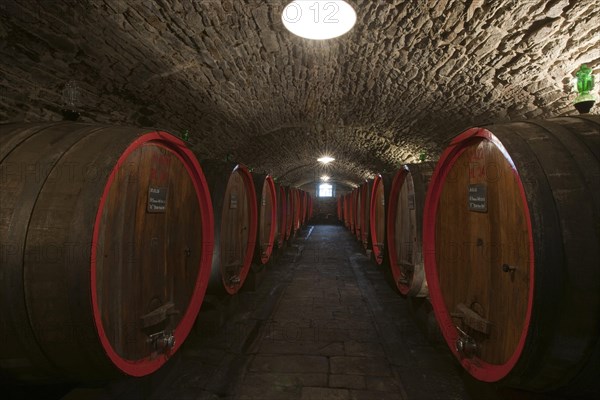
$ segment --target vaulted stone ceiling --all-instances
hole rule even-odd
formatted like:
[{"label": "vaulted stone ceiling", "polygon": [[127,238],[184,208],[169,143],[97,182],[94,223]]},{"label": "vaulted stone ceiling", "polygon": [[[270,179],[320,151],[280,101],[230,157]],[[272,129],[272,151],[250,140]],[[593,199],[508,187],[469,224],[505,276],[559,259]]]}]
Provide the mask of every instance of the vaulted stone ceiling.
[{"label": "vaulted stone ceiling", "polygon": [[315,182],[323,172],[315,158],[327,152],[337,159],[326,171],[339,184],[351,186],[379,171],[391,171],[423,154],[434,161],[450,139],[468,126],[492,122],[573,114],[571,79],[582,62],[600,72],[600,3],[596,0],[514,0],[502,1],[474,0],[350,1],[359,16],[355,29],[340,38],[319,42],[298,38],[284,29],[280,15],[288,1],[228,0],[47,0],[41,1],[3,0],[0,9],[2,17],[0,59],[0,121],[60,119],[61,89],[68,80],[78,81],[83,93],[82,120],[159,127],[177,133],[189,130],[193,147],[201,157],[235,158],[259,171],[270,172],[282,182],[299,186]]}]

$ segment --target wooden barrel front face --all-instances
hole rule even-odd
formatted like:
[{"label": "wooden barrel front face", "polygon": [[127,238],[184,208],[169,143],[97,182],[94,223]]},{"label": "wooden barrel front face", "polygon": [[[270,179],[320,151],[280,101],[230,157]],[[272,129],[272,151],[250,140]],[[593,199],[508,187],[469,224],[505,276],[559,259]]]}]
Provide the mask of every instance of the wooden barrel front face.
[{"label": "wooden barrel front face", "polygon": [[[109,347],[109,355],[116,364],[125,360],[136,362],[152,355],[156,343],[147,339],[153,335],[171,335],[184,317],[190,318],[186,311],[196,289],[199,271],[195,266],[200,265],[202,244],[204,239],[198,228],[202,223],[202,212],[189,168],[178,154],[159,143],[149,141],[128,154],[117,168],[103,195],[96,225],[97,233],[95,237],[98,251],[95,258],[95,274],[92,278],[92,294],[96,300],[98,318]],[[136,171],[127,170],[135,165]]]},{"label": "wooden barrel front face", "polygon": [[392,182],[389,200],[388,219],[386,223],[389,254],[391,272],[399,291],[404,295],[409,296],[424,297],[428,295],[427,283],[424,268],[422,242],[422,224],[423,210],[427,185],[433,171],[433,163],[423,163],[406,165],[398,171]]},{"label": "wooden barrel front face", "polygon": [[[406,295],[410,294],[413,283],[413,275],[415,271],[415,252],[417,249],[417,222],[416,218],[414,184],[411,174],[406,167],[397,173],[392,184],[392,191],[391,189],[389,216],[387,225],[388,229],[388,246],[390,253],[390,266],[395,283],[402,294]],[[420,291],[421,282],[418,282],[419,287],[417,293]]]},{"label": "wooden barrel front face", "polygon": [[600,233],[597,229],[600,219],[600,117],[559,118],[546,121],[521,122],[471,129],[456,138],[444,153],[436,168],[428,193],[424,220],[425,262],[432,306],[449,347],[472,376],[485,381],[501,381],[521,388],[540,391],[568,387],[569,392],[598,393],[598,366],[600,362],[600,270],[598,266]]},{"label": "wooden barrel front face", "polygon": [[305,224],[308,218],[308,194],[306,191],[302,190],[300,191],[301,195],[301,205],[302,203],[301,212],[301,225]]},{"label": "wooden barrel front face", "polygon": [[381,175],[377,175],[374,180],[372,190],[370,205],[370,225],[372,245],[373,252],[376,263],[380,265],[383,263],[386,249],[385,231],[386,221],[386,206],[384,184],[383,178]]},{"label": "wooden barrel front face", "polygon": [[296,189],[292,187],[289,187],[288,194],[289,198],[290,214],[289,213],[290,219],[290,237],[293,236],[296,230],[297,208],[297,204]]},{"label": "wooden barrel front face", "polygon": [[355,232],[355,207],[356,191],[352,190],[349,195],[349,228],[352,234]]},{"label": "wooden barrel front face", "polygon": [[287,186],[286,193],[286,241],[290,238],[292,234],[294,222],[294,201],[293,188]]},{"label": "wooden barrel front face", "polygon": [[372,247],[371,241],[370,224],[370,204],[371,188],[372,184],[367,180],[361,187],[361,194],[362,198],[361,209],[361,224],[362,228],[361,233],[361,239],[363,246],[366,250]]},{"label": "wooden barrel front face", "polygon": [[354,233],[357,239],[361,240],[361,233],[362,227],[361,229],[362,220],[361,216],[362,216],[361,210],[362,202],[362,192],[360,186],[354,189],[355,193],[354,204]]},{"label": "wooden barrel front face", "polygon": [[257,243],[260,253],[260,259],[262,264],[267,263],[272,253],[275,237],[277,214],[277,210],[276,205],[277,201],[274,181],[271,176],[267,176],[264,180],[261,193],[259,211],[258,236]]},{"label": "wooden barrel front face", "polygon": [[277,235],[276,240],[279,248],[283,247],[283,244],[286,237],[287,219],[287,204],[286,193],[285,188],[281,185],[277,185],[278,196],[277,209]]},{"label": "wooden barrel front face", "polygon": [[[22,365],[29,365],[23,374],[9,370],[7,374],[32,380],[45,375],[60,379],[105,379],[120,373],[139,377],[157,371],[182,344],[190,331],[206,291],[213,245],[213,227],[212,208],[205,179],[196,159],[180,140],[164,132],[146,132],[135,128],[122,128],[70,123],[47,124],[19,142],[2,161],[2,167],[11,163],[31,162],[46,166],[37,179],[2,182],[1,194],[4,211],[14,211],[2,216],[12,223],[2,224],[1,235],[3,243],[9,238],[18,242],[19,251],[12,253],[3,267],[4,280],[13,290],[1,290],[0,304],[9,334],[14,329],[25,351],[8,351],[0,344],[0,359],[19,359]],[[17,136],[36,124],[15,127]],[[13,136],[2,132],[2,140]]]},{"label": "wooden barrel front face", "polygon": [[[447,167],[444,182],[441,188],[435,223],[435,245],[437,281],[446,308],[451,315],[465,316],[453,318],[454,323],[476,341],[478,348],[478,361],[487,366],[486,371],[509,363],[514,365],[515,355],[519,353],[528,330],[529,308],[533,293],[533,281],[531,277],[531,265],[529,213],[524,197],[522,185],[512,163],[504,148],[488,140],[475,140],[468,144]],[[515,271],[505,273],[501,267],[505,264],[518,267]],[[493,179],[489,179],[490,173],[494,174]]]},{"label": "wooden barrel front face", "polygon": [[343,195],[343,218],[344,224],[347,229],[349,229],[350,225],[349,214],[349,203],[348,194]]},{"label": "wooden barrel front face", "polygon": [[293,220],[292,229],[293,233],[300,229],[301,223],[301,198],[299,189],[293,187],[291,190],[292,197],[293,213]]},{"label": "wooden barrel front face", "polygon": [[251,175],[246,167],[238,165],[231,174],[226,188],[221,219],[220,244],[220,264],[222,281],[225,289],[229,294],[236,294],[244,283],[250,268],[256,243],[257,229],[257,212],[256,195]]}]

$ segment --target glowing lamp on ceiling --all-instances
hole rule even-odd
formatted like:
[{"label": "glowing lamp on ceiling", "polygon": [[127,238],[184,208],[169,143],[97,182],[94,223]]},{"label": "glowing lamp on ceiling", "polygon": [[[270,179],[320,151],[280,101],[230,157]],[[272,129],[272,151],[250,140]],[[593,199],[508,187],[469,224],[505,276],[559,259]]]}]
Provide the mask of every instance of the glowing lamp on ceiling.
[{"label": "glowing lamp on ceiling", "polygon": [[334,161],[335,161],[335,159],[329,156],[323,156],[319,158],[318,157],[317,161],[323,164],[328,164]]},{"label": "glowing lamp on ceiling", "polygon": [[331,39],[342,35],[350,31],[355,24],[357,19],[356,13],[350,4],[345,1],[339,0],[296,0],[287,5],[284,9],[282,15],[282,22],[287,29],[294,34],[301,37],[314,40],[322,40]]},{"label": "glowing lamp on ceiling", "polygon": [[594,77],[592,74],[592,69],[587,66],[584,63],[576,73],[576,88],[578,95],[574,101],[575,108],[582,114],[588,113],[596,101],[591,93],[594,87]]}]

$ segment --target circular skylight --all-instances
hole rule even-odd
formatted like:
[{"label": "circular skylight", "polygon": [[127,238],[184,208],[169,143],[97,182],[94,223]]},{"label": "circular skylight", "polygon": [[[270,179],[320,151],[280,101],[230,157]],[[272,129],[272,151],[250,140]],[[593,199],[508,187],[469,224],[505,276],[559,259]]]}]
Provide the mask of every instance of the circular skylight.
[{"label": "circular skylight", "polygon": [[356,13],[350,4],[341,0],[296,0],[287,5],[282,14],[282,21],[284,25],[288,30],[297,35],[304,38],[316,40],[322,40],[334,38],[342,35],[351,30],[355,23],[357,18]]}]

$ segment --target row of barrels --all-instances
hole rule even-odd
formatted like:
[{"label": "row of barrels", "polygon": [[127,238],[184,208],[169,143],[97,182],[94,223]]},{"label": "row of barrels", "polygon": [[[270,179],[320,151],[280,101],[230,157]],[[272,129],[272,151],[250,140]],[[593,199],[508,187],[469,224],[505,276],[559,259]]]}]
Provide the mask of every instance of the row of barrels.
[{"label": "row of barrels", "polygon": [[338,217],[372,254],[375,262],[389,268],[395,284],[403,295],[428,297],[440,329],[449,348],[469,374],[480,380],[533,391],[564,391],[572,395],[597,395],[600,391],[597,380],[600,370],[600,116],[578,116],[490,125],[468,129],[451,141],[437,163],[406,164],[394,174],[381,174],[338,199]]},{"label": "row of barrels", "polygon": [[281,248],[312,215],[312,199],[308,193],[296,188],[277,185],[270,175],[253,174],[244,165],[212,160],[199,161],[183,141],[166,132],[65,122],[55,123],[2,125],[0,129],[0,262],[0,377],[30,381],[106,379],[118,375],[143,376],[156,371],[179,349],[191,330],[207,291],[221,295],[234,294],[243,286],[252,264],[267,264],[275,248]]}]

